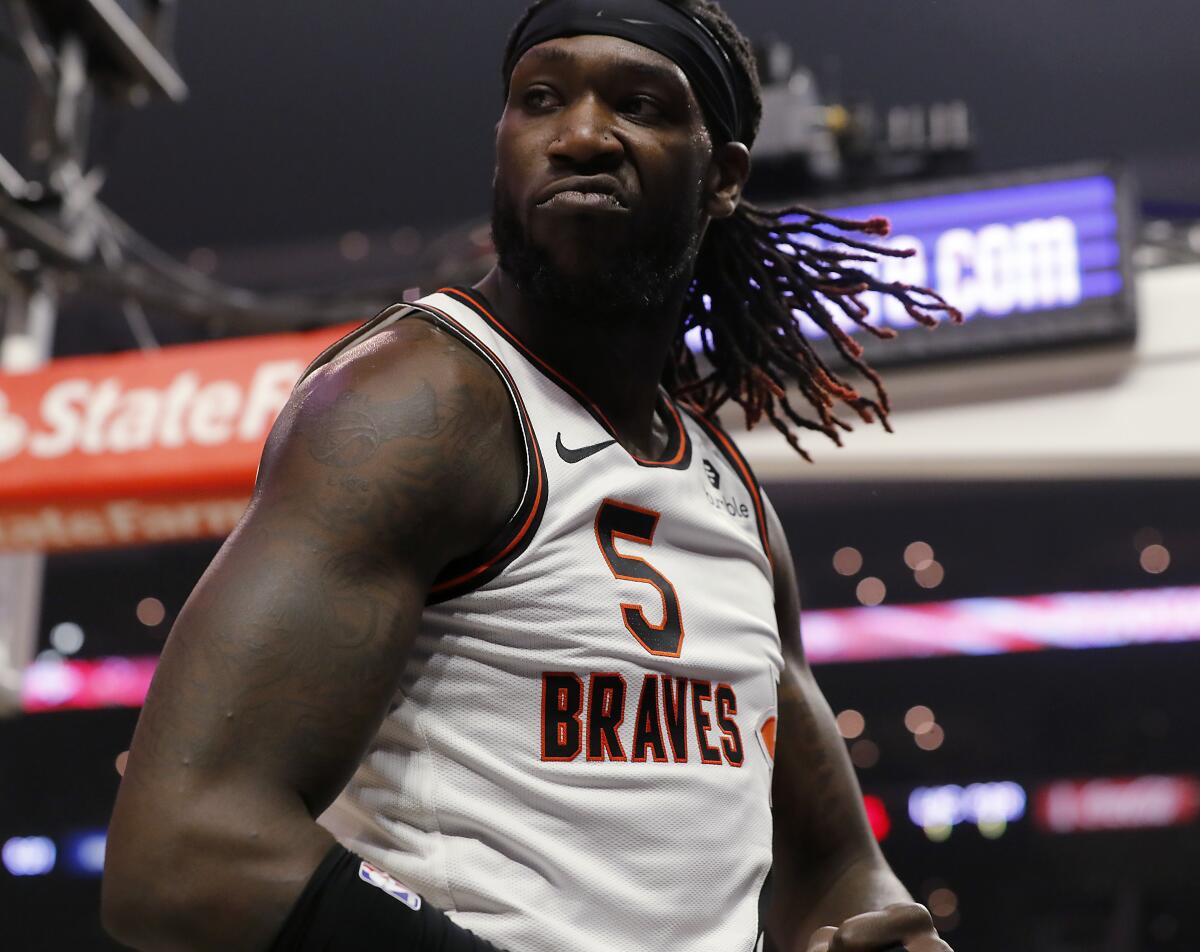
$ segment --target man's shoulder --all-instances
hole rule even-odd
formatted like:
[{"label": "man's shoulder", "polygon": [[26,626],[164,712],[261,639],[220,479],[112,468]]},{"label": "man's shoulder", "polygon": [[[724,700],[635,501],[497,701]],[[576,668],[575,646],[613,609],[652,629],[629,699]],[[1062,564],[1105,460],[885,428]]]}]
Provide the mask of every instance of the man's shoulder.
[{"label": "man's shoulder", "polygon": [[296,396],[303,400],[314,391],[351,391],[384,395],[402,392],[415,380],[425,380],[434,390],[448,393],[463,387],[471,388],[479,398],[492,397],[502,408],[507,402],[506,390],[495,371],[484,358],[431,320],[419,313],[383,327],[371,334],[349,342],[346,347],[312,370],[297,389]]},{"label": "man's shoulder", "polygon": [[423,319],[405,319],[351,344],[316,368],[298,385],[267,443],[259,490],[267,496],[305,499],[314,493],[335,497],[326,504],[354,519],[360,516],[380,528],[422,525],[475,543],[476,526],[502,525],[519,497],[523,475],[517,451],[520,439],[507,391],[492,367],[458,340]]},{"label": "man's shoulder", "polygon": [[291,408],[324,459],[349,461],[372,444],[374,450],[411,439],[430,441],[469,440],[491,442],[498,450],[507,436],[505,422],[511,418],[510,399],[502,380],[483,358],[428,320],[417,317],[404,319],[352,344],[312,371],[297,388],[291,400]]}]

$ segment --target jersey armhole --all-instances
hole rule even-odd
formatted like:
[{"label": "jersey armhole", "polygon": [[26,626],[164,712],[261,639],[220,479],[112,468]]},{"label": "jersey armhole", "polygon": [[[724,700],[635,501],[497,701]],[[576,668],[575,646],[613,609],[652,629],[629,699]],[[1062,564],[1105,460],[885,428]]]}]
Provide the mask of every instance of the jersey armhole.
[{"label": "jersey armhole", "polygon": [[345,350],[403,319],[418,315],[466,345],[492,367],[506,388],[521,436],[525,467],[525,483],[520,500],[503,528],[490,543],[447,564],[434,580],[425,604],[436,604],[462,596],[494,579],[528,547],[541,521],[545,509],[547,490],[547,477],[543,459],[529,416],[517,387],[507,369],[495,353],[459,322],[438,308],[422,303],[404,303],[390,306],[322,351],[302,374],[296,386],[322,366],[330,362]]},{"label": "jersey armhole", "polygon": [[321,367],[335,359],[341,352],[368,338],[376,333],[406,316],[412,305],[403,303],[389,306],[374,317],[349,332],[328,346],[312,360],[297,380],[294,389],[299,387],[309,376]]},{"label": "jersey armhole", "polygon": [[418,312],[444,331],[462,342],[491,366],[506,388],[521,437],[525,468],[525,482],[520,499],[505,525],[490,543],[447,564],[434,580],[425,604],[437,604],[460,597],[481,587],[496,577],[528,548],[542,520],[547,500],[547,475],[543,457],[526,407],[511,374],[498,356],[467,328],[441,309],[424,303],[407,305],[411,310],[403,316]]}]

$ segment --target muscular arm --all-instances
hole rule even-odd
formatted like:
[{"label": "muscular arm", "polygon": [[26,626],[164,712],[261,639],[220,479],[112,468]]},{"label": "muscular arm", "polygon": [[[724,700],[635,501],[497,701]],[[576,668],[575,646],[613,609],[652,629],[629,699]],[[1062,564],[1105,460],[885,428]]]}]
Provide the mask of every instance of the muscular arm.
[{"label": "muscular arm", "polygon": [[103,921],[118,938],[144,950],[255,950],[267,947],[332,841],[314,820],[341,791],[386,712],[404,669],[427,592],[441,566],[491,540],[516,505],[523,476],[509,398],[491,368],[441,332],[411,319],[353,348],[304,382],[281,416],[268,443],[251,507],[192,594],[171,633],[135,735],[111,825],[103,891]]},{"label": "muscular arm", "polygon": [[779,691],[779,723],[773,791],[774,832],[774,897],[768,924],[773,940],[783,952],[804,952],[815,929],[840,924],[852,916],[912,899],[882,857],[865,815],[860,789],[830,708],[817,685],[806,660],[800,638],[800,605],[793,563],[784,533],[775,513],[768,506],[770,535],[775,565],[776,611],[787,664]]}]

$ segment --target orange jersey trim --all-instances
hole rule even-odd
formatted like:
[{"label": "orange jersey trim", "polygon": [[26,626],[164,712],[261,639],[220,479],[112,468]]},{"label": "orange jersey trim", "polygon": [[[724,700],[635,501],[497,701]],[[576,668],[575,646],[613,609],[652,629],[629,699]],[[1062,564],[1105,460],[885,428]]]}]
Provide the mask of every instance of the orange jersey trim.
[{"label": "orange jersey trim", "polygon": [[525,541],[533,526],[538,523],[544,506],[546,476],[540,448],[520,392],[504,364],[496,354],[459,322],[438,308],[422,303],[416,310],[427,310],[433,312],[486,355],[493,364],[503,375],[517,403],[533,457],[531,471],[536,474],[536,488],[534,498],[524,521],[517,533],[501,550],[479,565],[452,578],[439,581],[431,587],[431,594],[439,594],[472,582],[504,560],[520,545]]},{"label": "orange jersey trim", "polygon": [[774,715],[769,715],[760,726],[758,732],[767,753],[771,760],[774,761],[776,748],[777,730],[778,718]]}]

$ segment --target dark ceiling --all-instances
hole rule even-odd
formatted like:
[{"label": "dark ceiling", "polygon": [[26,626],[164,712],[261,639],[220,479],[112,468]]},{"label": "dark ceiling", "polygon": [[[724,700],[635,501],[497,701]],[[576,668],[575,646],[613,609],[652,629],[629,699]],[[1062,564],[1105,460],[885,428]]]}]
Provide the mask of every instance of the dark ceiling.
[{"label": "dark ceiling", "polygon": [[[434,225],[480,215],[488,206],[492,129],[499,103],[497,66],[504,37],[523,0],[497,2],[269,0],[242,4],[180,2],[178,58],[193,95],[182,107],[163,104],[100,123],[97,152],[111,171],[106,200],[153,238],[173,249],[294,239],[403,224]],[[1113,156],[1136,159],[1147,198],[1200,204],[1200,111],[1188,103],[1200,81],[1196,42],[1200,20],[1194,0],[1008,0],[901,0],[844,0],[824,4],[771,0],[728,0],[727,7],[752,37],[775,35],[795,45],[799,61],[815,68],[828,94],[871,98],[881,105],[963,97],[976,110],[984,169]],[[15,155],[24,103],[23,70],[0,58],[0,152]]]}]

